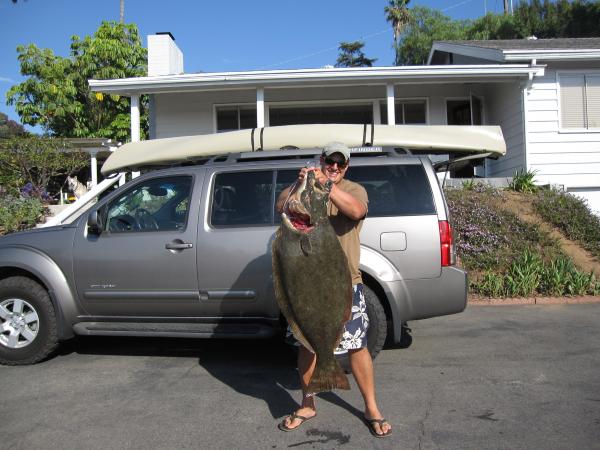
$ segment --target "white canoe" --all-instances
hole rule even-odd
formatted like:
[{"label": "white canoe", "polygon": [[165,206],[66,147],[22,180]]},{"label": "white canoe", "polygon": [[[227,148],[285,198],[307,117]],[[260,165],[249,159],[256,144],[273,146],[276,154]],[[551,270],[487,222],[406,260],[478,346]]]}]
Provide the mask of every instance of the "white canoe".
[{"label": "white canoe", "polygon": [[351,148],[370,146],[404,148],[414,153],[447,152],[456,155],[482,154],[482,156],[500,156],[506,154],[506,145],[499,126],[375,125],[319,124],[315,125],[295,125],[249,129],[213,134],[149,140],[125,144],[109,156],[101,170],[105,174],[126,169],[137,169],[148,166],[167,165],[191,159],[240,152],[278,150],[285,147],[306,148],[319,148],[331,141],[339,141]]}]

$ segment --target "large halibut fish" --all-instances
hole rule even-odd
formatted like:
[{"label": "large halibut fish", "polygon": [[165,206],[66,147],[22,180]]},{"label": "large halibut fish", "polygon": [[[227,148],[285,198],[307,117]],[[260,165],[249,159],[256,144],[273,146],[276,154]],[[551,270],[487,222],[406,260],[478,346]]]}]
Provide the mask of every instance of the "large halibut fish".
[{"label": "large halibut fish", "polygon": [[313,171],[308,171],[302,183],[290,196],[286,202],[282,216],[282,222],[272,246],[273,278],[277,302],[298,341],[316,354],[316,366],[307,390],[313,393],[335,389],[351,389],[348,380],[333,353],[341,339],[344,324],[350,317],[352,302],[351,277],[346,257],[327,216],[327,205],[329,190],[318,182]]}]

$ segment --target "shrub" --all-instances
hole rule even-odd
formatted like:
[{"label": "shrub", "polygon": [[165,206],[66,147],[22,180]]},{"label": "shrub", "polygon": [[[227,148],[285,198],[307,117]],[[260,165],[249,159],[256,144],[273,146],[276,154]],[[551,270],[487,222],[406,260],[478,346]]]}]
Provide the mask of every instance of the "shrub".
[{"label": "shrub", "polygon": [[509,189],[513,190],[517,192],[526,193],[535,193],[538,189],[534,182],[535,176],[536,171],[527,171],[521,170],[514,174],[512,181],[509,184]]},{"label": "shrub", "polygon": [[544,232],[536,225],[522,221],[515,215],[498,207],[498,203],[504,201],[503,193],[497,189],[486,186],[478,185],[472,190],[451,189],[446,191],[450,215],[450,219],[455,232],[456,249],[462,264],[469,271],[492,271],[498,273],[505,273],[514,261],[520,257],[523,249],[529,249],[533,252],[540,253],[543,248],[548,259],[558,257],[561,253],[558,242]]},{"label": "shrub", "polygon": [[586,201],[572,195],[552,189],[545,189],[539,191],[534,200],[534,206],[537,212],[547,221],[551,223],[561,230],[568,238],[579,243],[587,250],[600,260],[600,218],[591,213],[587,205]]},{"label": "shrub", "polygon": [[66,141],[60,139],[31,136],[25,136],[0,140],[0,182],[6,193],[14,195],[23,194],[22,189],[26,187],[28,194],[42,196],[47,192],[50,181],[56,177],[62,177],[76,172],[88,164],[88,157],[87,153],[72,149]]},{"label": "shrub", "polygon": [[33,227],[37,222],[43,218],[45,208],[41,201],[36,198],[16,198],[9,196],[4,197],[0,197],[0,234],[4,234],[22,230]]},{"label": "shrub", "polygon": [[542,274],[544,267],[543,263],[540,257],[529,250],[525,250],[515,262],[514,261],[505,277],[505,291],[508,296],[513,297],[527,297],[537,292],[541,279]]}]

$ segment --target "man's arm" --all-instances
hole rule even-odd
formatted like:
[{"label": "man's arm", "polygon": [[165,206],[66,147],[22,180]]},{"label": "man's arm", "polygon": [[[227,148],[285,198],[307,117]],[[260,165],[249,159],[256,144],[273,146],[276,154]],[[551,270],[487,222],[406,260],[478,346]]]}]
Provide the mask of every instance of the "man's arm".
[{"label": "man's arm", "polygon": [[[333,184],[331,189],[329,198],[339,211],[347,217],[353,220],[361,220],[367,215],[367,205],[363,202],[351,194],[342,190],[335,184]],[[321,184],[326,184],[328,178],[319,168],[315,169],[315,175]]]},{"label": "man's arm", "polygon": [[340,189],[334,184],[330,192],[330,199],[340,212],[352,220],[362,220],[366,215],[368,206],[351,194]]}]

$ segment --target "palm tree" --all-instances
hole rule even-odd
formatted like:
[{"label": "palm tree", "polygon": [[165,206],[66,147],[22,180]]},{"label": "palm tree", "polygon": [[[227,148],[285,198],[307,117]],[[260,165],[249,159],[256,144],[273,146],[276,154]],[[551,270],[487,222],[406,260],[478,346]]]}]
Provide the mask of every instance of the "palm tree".
[{"label": "palm tree", "polygon": [[391,23],[394,33],[394,41],[397,46],[399,36],[404,26],[410,22],[410,13],[407,6],[410,0],[389,0],[389,5],[384,8],[384,12],[386,13],[386,20]]}]

